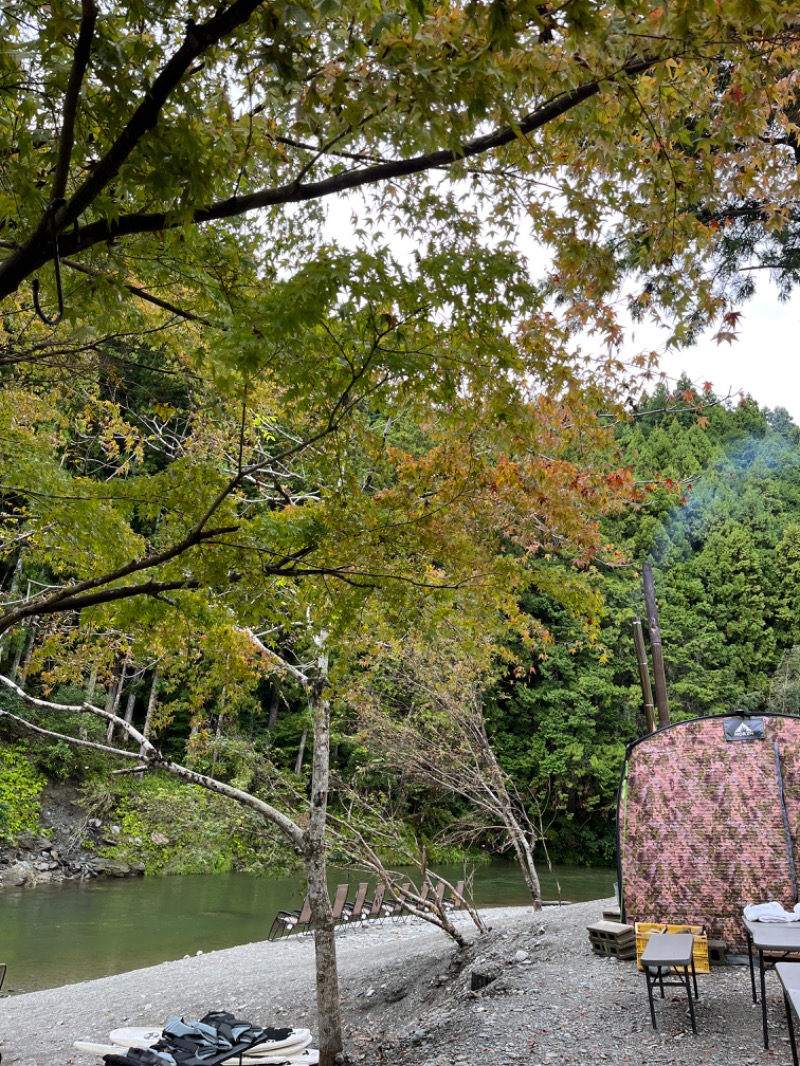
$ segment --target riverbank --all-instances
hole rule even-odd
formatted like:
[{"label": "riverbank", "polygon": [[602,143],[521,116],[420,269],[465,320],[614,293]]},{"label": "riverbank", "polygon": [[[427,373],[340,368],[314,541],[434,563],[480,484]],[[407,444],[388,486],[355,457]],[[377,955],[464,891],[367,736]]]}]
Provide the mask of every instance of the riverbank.
[{"label": "riverbank", "polygon": [[[650,1066],[748,1066],[752,1063],[788,1064],[791,1060],[781,998],[773,975],[767,975],[772,1049],[761,1047],[760,1007],[752,1003],[747,968],[722,966],[699,978],[698,1037],[692,1035],[684,998],[674,989],[657,1006],[658,1032],[651,1028],[644,981],[633,964],[592,955],[586,930],[609,900],[532,912],[519,907],[483,911],[493,930],[459,953],[438,930],[419,922],[347,931],[340,939],[339,958],[347,1051],[353,1061],[388,1066],[536,1066],[646,1063]],[[88,982],[3,999],[0,1003],[0,1046],[5,1066],[95,1066],[95,1060],[73,1051],[74,1039],[105,1038],[112,1027],[163,1023],[170,1016],[198,1017],[210,1009],[226,1009],[257,1023],[306,1026],[316,1033],[312,942],[306,937],[274,943],[260,942]],[[469,992],[472,971],[494,978],[481,992]]]}]

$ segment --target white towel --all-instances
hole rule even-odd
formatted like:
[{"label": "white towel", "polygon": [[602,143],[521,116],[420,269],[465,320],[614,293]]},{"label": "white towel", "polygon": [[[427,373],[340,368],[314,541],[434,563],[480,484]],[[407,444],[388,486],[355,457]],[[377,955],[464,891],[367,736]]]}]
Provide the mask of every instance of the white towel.
[{"label": "white towel", "polygon": [[786,911],[778,901],[771,901],[760,904],[750,904],[744,907],[744,917],[750,921],[769,922],[779,923],[800,921],[800,903],[796,904],[792,912]]}]

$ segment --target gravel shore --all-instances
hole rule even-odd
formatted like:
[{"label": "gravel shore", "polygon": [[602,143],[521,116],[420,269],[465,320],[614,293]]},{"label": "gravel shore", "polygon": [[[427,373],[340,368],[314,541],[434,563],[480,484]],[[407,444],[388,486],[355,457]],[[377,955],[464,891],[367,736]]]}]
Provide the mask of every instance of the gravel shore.
[{"label": "gravel shore", "polygon": [[[698,1036],[692,1034],[684,995],[677,989],[667,989],[667,999],[656,1003],[658,1032],[651,1028],[645,984],[634,963],[593,956],[586,931],[610,900],[532,911],[520,907],[482,912],[493,931],[479,938],[466,917],[458,918],[472,942],[460,953],[440,931],[420,921],[347,930],[339,939],[339,959],[347,1050],[352,1061],[387,1066],[534,1066],[618,1064],[740,1066],[791,1063],[782,999],[774,973],[767,975],[771,1049],[762,1048],[760,1006],[752,1003],[747,966],[716,967],[699,978]],[[257,1023],[316,1028],[313,979],[313,947],[309,938],[297,937],[275,943],[259,942],[97,980],[3,999],[0,1005],[0,1046],[4,1066],[95,1066],[95,1059],[77,1054],[71,1046],[76,1039],[103,1040],[114,1026],[161,1024],[170,1016],[198,1017],[212,1009],[226,1009]],[[473,970],[494,978],[481,992],[469,992]]]}]

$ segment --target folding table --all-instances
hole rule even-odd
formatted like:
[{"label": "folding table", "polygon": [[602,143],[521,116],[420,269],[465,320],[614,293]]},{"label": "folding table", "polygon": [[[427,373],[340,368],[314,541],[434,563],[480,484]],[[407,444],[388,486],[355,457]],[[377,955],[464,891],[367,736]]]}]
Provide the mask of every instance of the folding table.
[{"label": "folding table", "polygon": [[769,1047],[767,1013],[765,990],[765,970],[768,965],[774,965],[774,960],[765,962],[764,953],[768,952],[773,955],[779,954],[784,960],[792,955],[800,955],[800,922],[781,922],[767,923],[743,919],[747,936],[749,961],[753,1002],[757,1002],[753,948],[758,952],[762,1014],[763,1038],[765,1050]]},{"label": "folding table", "polygon": [[798,1066],[798,1056],[793,1016],[793,1010],[800,1018],[800,962],[777,962],[775,969],[783,989],[788,1028],[793,1061],[794,1066]]}]

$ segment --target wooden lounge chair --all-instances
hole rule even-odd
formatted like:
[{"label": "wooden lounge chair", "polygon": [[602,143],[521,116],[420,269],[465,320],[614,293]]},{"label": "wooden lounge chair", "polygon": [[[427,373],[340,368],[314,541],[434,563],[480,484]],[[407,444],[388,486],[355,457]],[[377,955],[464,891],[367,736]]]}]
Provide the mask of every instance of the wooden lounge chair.
[{"label": "wooden lounge chair", "polygon": [[444,881],[439,881],[429,901],[428,901],[436,911],[444,909],[444,895],[446,886]]},{"label": "wooden lounge chair", "polygon": [[332,915],[334,923],[341,924],[344,920],[343,915],[349,891],[349,884],[338,885],[334,898],[332,906]]},{"label": "wooden lounge chair", "polygon": [[386,917],[398,921],[407,921],[408,913],[406,906],[407,895],[411,889],[411,882],[406,882],[400,886],[400,893],[394,899],[390,901],[386,910]]},{"label": "wooden lounge chair", "polygon": [[362,921],[364,912],[366,895],[369,888],[369,882],[365,882],[359,884],[354,900],[350,903],[345,903],[342,914],[343,923],[349,924]]},{"label": "wooden lounge chair", "polygon": [[448,899],[444,900],[442,904],[445,909],[459,910],[464,908],[465,905],[463,897],[465,882],[464,880],[459,880],[456,885],[453,893]]},{"label": "wooden lounge chair", "polygon": [[311,907],[309,898],[307,895],[301,908],[291,911],[279,911],[273,922],[268,937],[270,941],[300,930],[307,931],[311,926]]},{"label": "wooden lounge chair", "polygon": [[385,917],[384,910],[384,898],[386,890],[386,883],[380,883],[376,886],[372,900],[365,902],[362,914],[362,924],[367,921],[371,921],[380,919],[382,922]]}]

